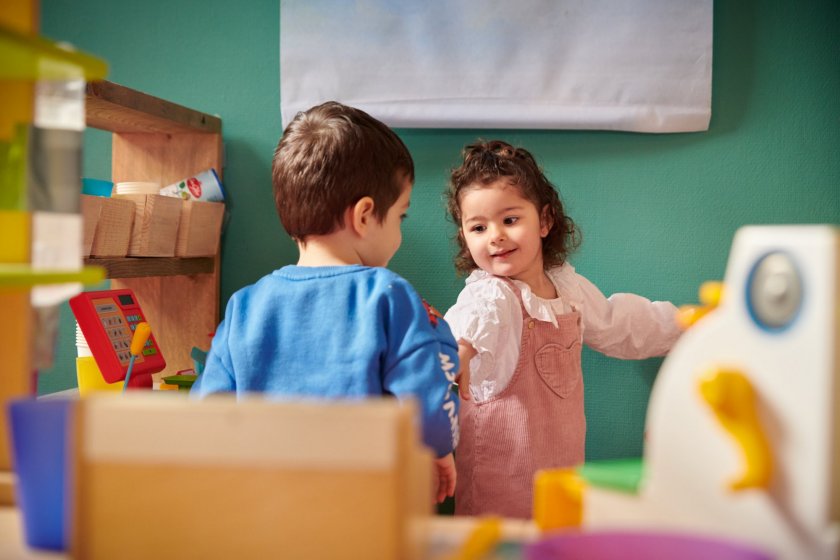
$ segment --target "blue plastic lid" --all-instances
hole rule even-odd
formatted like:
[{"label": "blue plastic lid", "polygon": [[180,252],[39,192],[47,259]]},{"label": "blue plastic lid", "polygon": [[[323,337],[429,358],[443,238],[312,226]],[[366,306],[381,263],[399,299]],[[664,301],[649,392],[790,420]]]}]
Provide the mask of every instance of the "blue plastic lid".
[{"label": "blue plastic lid", "polygon": [[106,197],[110,197],[113,189],[113,183],[110,181],[91,178],[82,178],[82,194]]}]

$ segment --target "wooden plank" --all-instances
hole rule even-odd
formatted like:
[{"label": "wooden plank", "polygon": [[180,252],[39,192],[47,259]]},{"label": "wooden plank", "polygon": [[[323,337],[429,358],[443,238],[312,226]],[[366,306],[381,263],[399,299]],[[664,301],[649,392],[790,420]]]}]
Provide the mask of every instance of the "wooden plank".
[{"label": "wooden plank", "polygon": [[217,134],[221,132],[221,119],[108,81],[97,81],[87,83],[86,112],[87,126],[108,131],[121,133],[128,132],[163,133],[173,134],[180,133],[194,133]]},{"label": "wooden plank", "polygon": [[112,154],[112,179],[114,183],[126,181],[145,181],[158,183],[163,187],[212,167],[218,172],[221,167],[221,140],[219,134],[202,134],[198,133],[178,134],[121,133],[113,135]]},{"label": "wooden plank", "polygon": [[112,282],[112,289],[129,288],[134,292],[152,329],[168,367],[162,373],[153,375],[156,381],[164,376],[176,374],[180,370],[194,368],[190,353],[194,346],[206,351],[210,348],[211,334],[215,332],[217,325],[216,321],[219,298],[216,288],[217,274],[198,274],[187,276],[174,276],[118,279]]},{"label": "wooden plank", "polygon": [[[131,394],[122,399],[92,398],[79,400],[72,459],[74,479],[72,558],[114,558],[194,557],[213,558],[244,557],[406,559],[419,558],[423,544],[409,539],[415,521],[431,516],[431,454],[420,450],[414,408],[402,406],[389,398],[361,403],[281,403],[255,399],[237,400],[231,394],[198,402],[173,395],[165,399],[149,395]],[[153,519],[165,512],[166,527],[127,523],[125,519]]]},{"label": "wooden plank", "polygon": [[38,28],[40,8],[39,3],[35,0],[16,0],[16,1],[4,3],[3,9],[0,13],[0,24],[10,29],[23,33],[30,33],[37,32]]},{"label": "wooden plank", "polygon": [[10,506],[16,504],[15,493],[16,482],[17,478],[15,473],[10,469],[0,470],[0,509],[3,509],[3,506]]},{"label": "wooden plank", "polygon": [[117,258],[85,258],[85,264],[105,267],[107,277],[112,279],[142,277],[186,275],[204,274],[214,272],[216,266],[214,257],[181,258],[177,257],[121,257]]},{"label": "wooden plank", "polygon": [[[2,374],[0,374],[0,404],[3,410],[0,416],[0,467],[0,472],[12,470],[11,442],[6,405],[13,399],[32,395],[32,337],[37,336],[33,331],[33,323],[30,305],[30,292],[26,290],[17,292],[0,292],[0,307],[3,319],[0,323],[0,336],[7,351],[4,357]],[[0,484],[0,504],[10,504],[9,490],[6,484]]]},{"label": "wooden plank", "polygon": [[[0,505],[14,505],[14,475],[12,471],[10,428],[6,406],[10,400],[28,395],[32,388],[31,352],[32,320],[30,306],[30,291],[0,293],[0,336],[9,350],[5,353],[3,372],[0,376],[0,404],[3,410],[0,416]],[[31,121],[34,101],[34,83],[6,81],[0,91],[0,100],[3,108],[0,112],[0,138],[11,140],[16,123]],[[4,242],[0,252],[0,262],[28,263],[30,244],[30,214],[23,212],[4,212],[0,228]],[[20,0],[5,4],[0,12],[0,25],[25,33],[37,32],[40,9],[38,0]]]}]

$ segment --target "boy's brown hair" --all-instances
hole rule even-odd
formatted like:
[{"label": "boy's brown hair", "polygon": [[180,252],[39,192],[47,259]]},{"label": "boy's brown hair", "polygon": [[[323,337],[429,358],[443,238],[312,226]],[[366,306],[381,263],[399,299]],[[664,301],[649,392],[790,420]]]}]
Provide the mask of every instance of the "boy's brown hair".
[{"label": "boy's brown hair", "polygon": [[294,240],[303,241],[309,236],[330,234],[342,225],[345,211],[365,196],[370,196],[374,201],[374,215],[381,222],[401,194],[405,178],[414,183],[414,165],[410,153],[400,138],[386,125],[363,111],[334,101],[330,101],[299,113],[286,128],[275,151],[272,166],[272,179],[276,209],[286,231]]},{"label": "boy's brown hair", "polygon": [[466,191],[476,188],[482,188],[503,178],[518,189],[522,196],[534,204],[542,217],[543,207],[547,212],[546,216],[552,223],[549,233],[541,242],[545,269],[564,263],[567,257],[580,243],[580,233],[573,220],[565,214],[564,207],[555,187],[546,177],[531,154],[526,150],[498,140],[482,141],[467,146],[462,150],[463,161],[460,166],[452,170],[449,188],[446,194],[449,213],[458,229],[457,239],[458,251],[455,257],[456,270],[464,275],[478,268],[469,251],[461,231],[461,198]]}]

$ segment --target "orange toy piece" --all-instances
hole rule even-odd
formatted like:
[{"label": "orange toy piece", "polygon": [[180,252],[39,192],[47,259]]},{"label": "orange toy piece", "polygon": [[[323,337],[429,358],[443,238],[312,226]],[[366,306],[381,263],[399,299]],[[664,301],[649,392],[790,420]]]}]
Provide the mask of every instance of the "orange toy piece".
[{"label": "orange toy piece", "polygon": [[676,320],[680,327],[685,330],[693,325],[704,316],[715,309],[719,304],[723,296],[724,287],[722,282],[712,281],[707,281],[702,284],[699,289],[699,298],[702,305],[698,306],[694,305],[686,305],[679,308]]},{"label": "orange toy piece", "polygon": [[535,477],[533,518],[537,526],[543,531],[581,526],[583,516],[583,500],[586,484],[573,468],[540,470]]},{"label": "orange toy piece", "polygon": [[755,391],[748,377],[738,370],[713,368],[707,375],[700,380],[699,387],[701,395],[712,410],[722,426],[736,442],[741,449],[746,465],[744,473],[730,483],[730,490],[738,491],[754,488],[765,489],[769,487],[773,469],[772,452],[758,416]]}]

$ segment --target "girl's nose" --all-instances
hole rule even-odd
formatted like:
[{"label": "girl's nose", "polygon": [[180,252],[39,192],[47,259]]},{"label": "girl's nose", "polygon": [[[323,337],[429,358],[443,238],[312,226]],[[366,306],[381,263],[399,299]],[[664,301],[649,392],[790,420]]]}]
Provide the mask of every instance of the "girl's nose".
[{"label": "girl's nose", "polygon": [[497,243],[501,242],[505,240],[505,236],[503,228],[492,226],[488,229],[490,229],[490,239],[491,243]]}]

